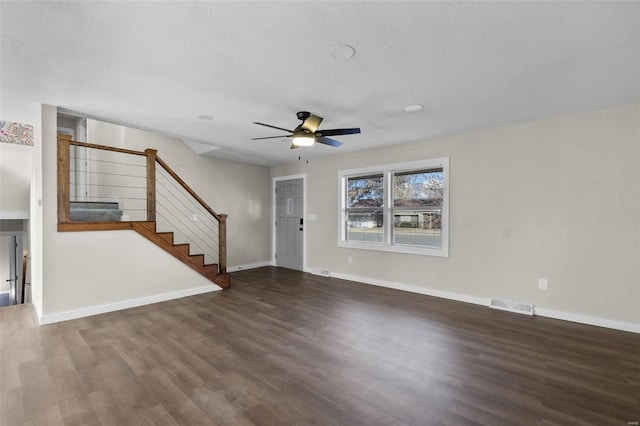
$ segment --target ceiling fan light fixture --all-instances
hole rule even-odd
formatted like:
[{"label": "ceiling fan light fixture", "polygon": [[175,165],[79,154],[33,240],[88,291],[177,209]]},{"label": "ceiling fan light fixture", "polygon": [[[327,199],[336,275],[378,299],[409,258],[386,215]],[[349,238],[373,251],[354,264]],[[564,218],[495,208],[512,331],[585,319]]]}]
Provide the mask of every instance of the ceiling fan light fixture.
[{"label": "ceiling fan light fixture", "polygon": [[314,144],[315,140],[315,136],[312,134],[296,134],[298,135],[294,135],[292,141],[293,145],[298,146],[310,146]]}]

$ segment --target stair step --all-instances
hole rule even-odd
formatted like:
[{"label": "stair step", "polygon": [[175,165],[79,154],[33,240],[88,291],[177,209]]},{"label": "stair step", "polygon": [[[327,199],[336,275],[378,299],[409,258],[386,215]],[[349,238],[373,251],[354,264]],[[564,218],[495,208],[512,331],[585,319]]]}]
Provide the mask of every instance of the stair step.
[{"label": "stair step", "polygon": [[70,210],[69,220],[75,222],[121,222],[122,210],[92,208],[88,209],[82,208],[75,208],[75,209]]},{"label": "stair step", "polygon": [[230,273],[218,274],[218,264],[204,264],[204,254],[189,254],[190,245],[185,243],[177,244],[173,244],[174,232],[156,232],[156,222],[132,222],[132,229],[155,244],[162,248],[202,275],[222,288],[225,289],[230,287]]},{"label": "stair step", "polygon": [[214,275],[218,275],[218,264],[208,264],[204,265],[204,267],[205,269],[213,273]]},{"label": "stair step", "polygon": [[79,209],[97,209],[102,210],[106,209],[111,210],[118,210],[119,206],[118,202],[99,202],[77,201],[70,201],[70,210]]},{"label": "stair step", "polygon": [[189,244],[174,244],[173,247],[174,249],[182,254],[187,255],[185,256],[190,256],[189,251]]},{"label": "stair step", "polygon": [[192,254],[194,255],[190,255],[190,259],[197,264],[204,267],[204,254]]},{"label": "stair step", "polygon": [[172,232],[161,232],[155,234],[168,243],[172,245],[173,245],[174,235],[174,233]]}]

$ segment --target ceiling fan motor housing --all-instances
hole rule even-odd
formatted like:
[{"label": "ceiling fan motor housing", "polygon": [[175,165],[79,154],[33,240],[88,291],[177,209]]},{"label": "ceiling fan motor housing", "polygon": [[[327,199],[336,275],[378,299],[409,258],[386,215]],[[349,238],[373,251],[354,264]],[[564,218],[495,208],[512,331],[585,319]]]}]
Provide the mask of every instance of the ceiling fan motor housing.
[{"label": "ceiling fan motor housing", "polygon": [[301,111],[297,113],[297,118],[302,121],[304,121],[311,116],[310,112],[306,111]]}]

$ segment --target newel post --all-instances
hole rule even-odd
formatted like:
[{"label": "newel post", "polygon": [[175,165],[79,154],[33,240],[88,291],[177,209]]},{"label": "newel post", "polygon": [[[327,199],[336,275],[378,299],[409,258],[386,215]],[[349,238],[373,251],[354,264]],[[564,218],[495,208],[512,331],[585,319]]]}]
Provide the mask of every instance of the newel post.
[{"label": "newel post", "polygon": [[71,135],[59,135],[57,142],[57,184],[58,188],[57,195],[57,201],[58,223],[62,223],[69,222],[70,218],[70,169],[69,165],[70,161],[70,145]]},{"label": "newel post", "polygon": [[226,239],[226,222],[228,215],[226,214],[219,214],[219,233],[218,237],[219,241],[219,264],[220,274],[226,273],[227,265]]},{"label": "newel post", "polygon": [[148,148],[149,149],[145,149],[146,159],[147,200],[147,221],[156,221],[156,169],[155,169],[157,154],[157,150]]}]

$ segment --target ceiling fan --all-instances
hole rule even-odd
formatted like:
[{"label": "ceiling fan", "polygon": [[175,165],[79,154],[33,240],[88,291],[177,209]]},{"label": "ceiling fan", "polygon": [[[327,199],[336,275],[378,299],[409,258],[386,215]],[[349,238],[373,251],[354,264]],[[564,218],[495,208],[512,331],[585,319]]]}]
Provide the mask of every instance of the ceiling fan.
[{"label": "ceiling fan", "polygon": [[297,118],[303,122],[293,130],[283,128],[259,122],[252,122],[256,124],[288,132],[290,133],[287,135],[266,137],[254,138],[252,140],[270,139],[274,138],[293,137],[292,142],[291,149],[295,149],[301,146],[311,146],[316,142],[335,147],[340,147],[343,143],[327,136],[337,136],[342,135],[357,134],[361,133],[360,128],[333,129],[321,130],[317,130],[323,118],[312,114],[306,111],[297,112]]}]

